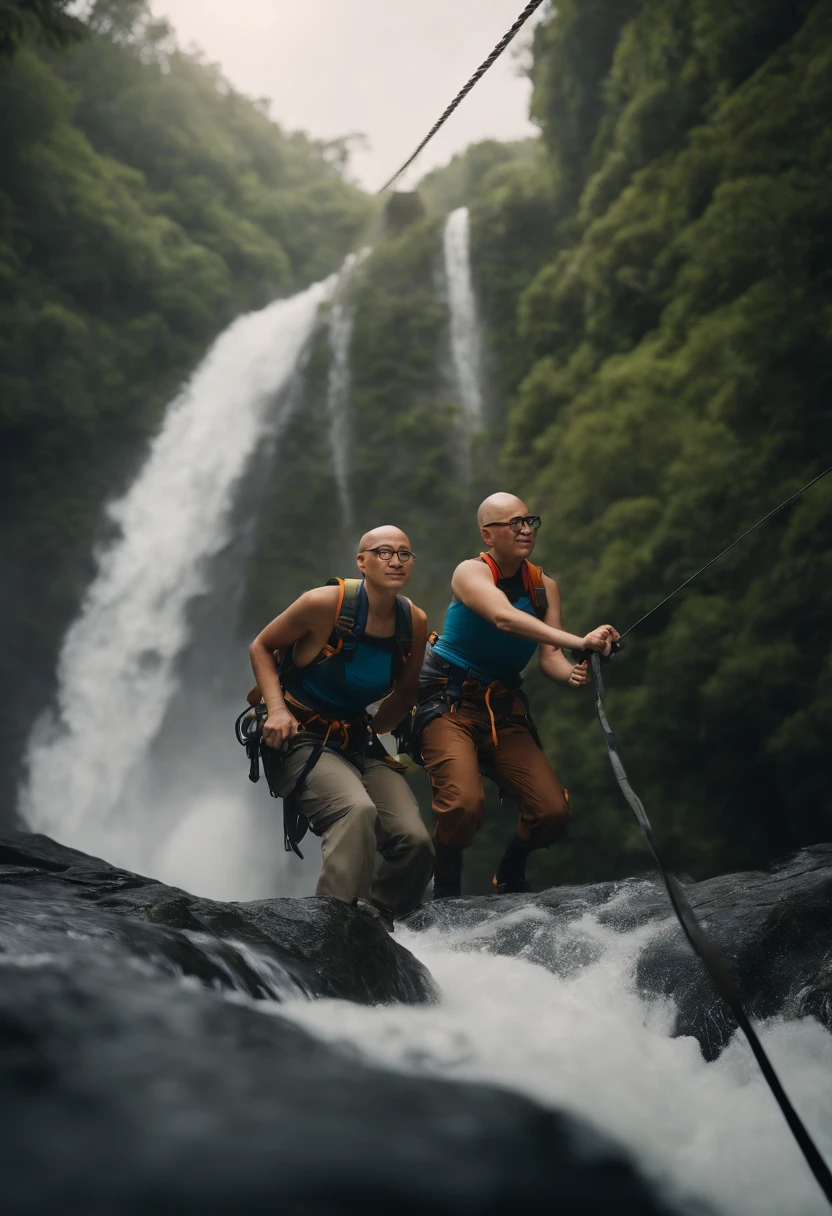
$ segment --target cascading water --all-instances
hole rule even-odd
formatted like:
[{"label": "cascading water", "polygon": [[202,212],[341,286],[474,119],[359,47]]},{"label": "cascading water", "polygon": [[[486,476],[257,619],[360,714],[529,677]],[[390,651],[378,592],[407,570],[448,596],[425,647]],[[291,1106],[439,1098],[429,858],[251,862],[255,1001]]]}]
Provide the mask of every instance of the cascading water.
[{"label": "cascading water", "polygon": [[[53,717],[36,725],[28,750],[29,783],[22,793],[21,813],[29,826],[122,865],[151,872],[209,894],[245,896],[274,893],[273,872],[264,862],[281,848],[273,805],[261,785],[249,793],[238,750],[231,737],[231,704],[225,710],[222,757],[210,774],[194,772],[181,788],[154,791],[150,779],[152,750],[179,684],[178,661],[190,639],[190,608],[209,588],[209,566],[222,549],[241,540],[232,534],[232,514],[239,486],[259,445],[280,425],[291,407],[291,380],[315,325],[319,305],[332,296],[337,275],[299,294],[236,320],[218,339],[182,393],[169,407],[164,424],[134,485],[108,512],[121,536],[103,555],[79,617],[67,633],[60,659],[58,705]],[[269,812],[268,839],[255,839],[251,795]],[[190,746],[188,715],[180,727],[181,746]],[[213,600],[233,598],[233,589],[213,588]],[[215,654],[201,655],[202,668],[215,666]],[[249,676],[241,669],[239,697]],[[216,736],[206,752],[217,755]]]},{"label": "cascading water", "polygon": [[329,420],[329,441],[343,524],[347,528],[352,524],[353,512],[349,470],[349,429],[347,412],[349,389],[349,351],[353,325],[353,314],[350,305],[342,296],[357,259],[356,255],[351,255],[342,270],[331,309],[329,333],[330,364],[327,391],[327,413]]},{"label": "cascading water", "polygon": [[[399,925],[395,938],[426,964],[442,989],[442,1004],[425,1007],[361,1007],[340,1001],[290,1002],[278,1010],[326,1039],[395,1069],[454,1079],[496,1083],[523,1092],[546,1105],[578,1114],[628,1148],[645,1172],[681,1201],[704,1201],[716,1216],[817,1216],[829,1211],[743,1040],[736,1036],[715,1063],[706,1063],[694,1038],[670,1037],[675,1013],[671,1000],[640,997],[633,977],[640,951],[667,926],[660,923],[619,931],[588,910],[568,924],[554,921],[548,908],[532,903],[505,913],[496,900],[493,913],[473,928],[411,932]],[[774,1064],[821,1149],[832,1160],[832,1036],[811,1018],[766,1025],[762,1036]],[[626,883],[605,912],[618,901],[622,914],[640,900],[640,884]]]},{"label": "cascading water", "polygon": [[461,403],[464,438],[464,458],[466,474],[470,475],[470,458],[471,436],[480,428],[482,421],[482,398],[480,385],[481,365],[480,334],[471,272],[469,242],[469,214],[467,208],[461,207],[450,213],[445,224],[443,236],[444,265],[450,315],[451,353],[455,380]]}]

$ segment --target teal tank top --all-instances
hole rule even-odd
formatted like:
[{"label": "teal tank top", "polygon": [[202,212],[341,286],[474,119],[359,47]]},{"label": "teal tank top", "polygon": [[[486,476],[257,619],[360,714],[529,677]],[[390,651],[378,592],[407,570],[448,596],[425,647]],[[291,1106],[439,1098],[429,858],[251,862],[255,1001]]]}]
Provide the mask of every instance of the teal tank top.
[{"label": "teal tank top", "polygon": [[[433,650],[441,658],[464,668],[480,679],[490,682],[497,680],[510,686],[517,686],[522,682],[521,672],[531,660],[538,646],[536,642],[505,633],[470,609],[461,601],[455,599],[448,608],[441,637],[434,643]],[[516,575],[500,581],[500,586],[516,609],[535,616],[535,608],[525,588],[521,571]]]},{"label": "teal tank top", "polygon": [[364,634],[358,642],[352,660],[348,663],[340,653],[314,667],[294,669],[290,690],[303,704],[326,717],[348,717],[363,713],[367,706],[385,696],[393,684],[393,662],[396,651],[396,637],[378,638]]}]

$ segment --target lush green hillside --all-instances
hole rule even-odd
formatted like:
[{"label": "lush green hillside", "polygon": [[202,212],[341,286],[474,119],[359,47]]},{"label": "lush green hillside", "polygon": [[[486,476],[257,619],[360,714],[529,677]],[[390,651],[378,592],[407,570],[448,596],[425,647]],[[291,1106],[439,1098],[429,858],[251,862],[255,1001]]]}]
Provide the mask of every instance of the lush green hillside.
[{"label": "lush green hillside", "polygon": [[[828,3],[747,3],[724,8],[710,2],[566,0],[535,36],[534,111],[541,123],[554,203],[549,259],[517,298],[516,323],[502,318],[528,362],[519,389],[510,396],[505,480],[545,516],[540,553],[561,582],[569,623],[581,629],[603,617],[625,628],[737,533],[830,462],[832,232],[827,221],[832,123],[832,9]],[[760,862],[808,840],[828,837],[831,823],[826,759],[832,739],[828,622],[832,617],[832,477],[796,508],[760,532],[635,634],[610,674],[609,708],[626,759],[677,865],[698,872]],[[544,736],[573,792],[578,815],[569,871],[575,876],[630,870],[644,854],[611,781],[589,704],[532,683]],[[517,241],[480,219],[500,197],[494,187],[472,200],[475,262],[483,292],[494,298],[493,269]],[[497,374],[510,386],[518,371],[498,350]],[[537,185],[529,171],[512,185],[514,200]]]},{"label": "lush green hillside", "polygon": [[[705,0],[683,5],[672,0],[566,0],[535,35],[533,108],[543,128],[541,140],[520,145],[480,144],[427,178],[421,189],[431,218],[378,245],[350,286],[356,320],[352,349],[353,493],[362,525],[385,517],[408,526],[420,557],[414,592],[439,627],[454,560],[477,549],[472,504],[487,489],[514,488],[545,516],[539,554],[561,583],[568,625],[580,631],[609,618],[624,629],[745,527],[832,459],[829,401],[830,237],[825,218],[832,119],[832,31],[829,4],[744,4],[726,11]],[[636,633],[609,673],[609,708],[628,766],[677,868],[699,874],[766,861],[802,843],[829,836],[831,822],[825,760],[832,738],[827,621],[831,618],[832,476],[797,507],[765,528]],[[588,693],[556,689],[531,675],[529,686],[546,747],[571,791],[576,814],[572,842],[534,860],[538,882],[629,874],[649,864],[643,843],[611,777]],[[488,428],[468,490],[454,478],[455,408],[447,374],[447,320],[442,302],[440,220],[463,202],[470,207],[473,261],[487,346]],[[512,810],[494,803],[467,865],[471,888],[484,890],[512,821]],[[289,480],[329,498],[320,460],[313,478],[293,458]],[[309,562],[295,562],[281,533],[284,568],[314,574]]]},{"label": "lush green hillside", "polygon": [[15,639],[0,661],[4,770],[10,780],[8,759],[39,698],[48,692],[57,646],[91,573],[91,553],[104,500],[120,489],[142,455],[164,407],[214,337],[234,315],[291,292],[335,270],[367,222],[370,202],[342,178],[343,149],[282,131],[259,106],[234,92],[214,68],[177,49],[167,26],[150,20],[146,4],[128,0],[99,0],[84,39],[66,50],[44,50],[31,5],[20,7],[26,20],[14,28],[24,38],[0,74],[0,361],[0,466],[3,634]]},{"label": "lush green hillside", "polygon": [[[278,441],[250,571],[245,629],[251,632],[307,585],[346,567],[359,532],[385,519],[406,527],[419,556],[412,592],[439,628],[453,563],[478,547],[472,508],[488,490],[512,487],[545,516],[539,553],[562,585],[567,625],[581,631],[607,618],[623,629],[750,523],[832,460],[829,166],[832,155],[832,5],[818,0],[563,0],[534,34],[533,107],[542,138],[516,145],[480,144],[424,180],[426,215],[381,236],[343,292],[353,316],[349,410],[352,522],[341,518],[330,456],[326,404],[330,352],[324,326],[311,353],[299,404]],[[358,240],[372,205],[341,178],[342,152],[283,132],[196,58],[179,53],[139,0],[99,0],[93,37],[69,51],[20,48],[0,81],[2,184],[0,188],[0,425],[7,525],[0,540],[9,597],[2,694],[8,739],[16,719],[15,691],[33,708],[88,570],[101,501],[124,481],[175,388],[228,317],[329,272]],[[826,760],[831,744],[832,476],[637,631],[609,673],[609,709],[627,764],[677,867],[695,873],[756,864],[831,832]],[[643,846],[610,775],[588,694],[555,688],[528,680],[545,744],[572,793],[576,816],[573,843],[535,859],[538,882],[625,874],[647,864]],[[463,203],[470,207],[472,254],[487,354],[487,432],[476,446],[472,485],[460,477],[460,414],[452,383],[440,245],[443,215]],[[484,890],[512,818],[494,805],[467,866],[472,886]]]}]

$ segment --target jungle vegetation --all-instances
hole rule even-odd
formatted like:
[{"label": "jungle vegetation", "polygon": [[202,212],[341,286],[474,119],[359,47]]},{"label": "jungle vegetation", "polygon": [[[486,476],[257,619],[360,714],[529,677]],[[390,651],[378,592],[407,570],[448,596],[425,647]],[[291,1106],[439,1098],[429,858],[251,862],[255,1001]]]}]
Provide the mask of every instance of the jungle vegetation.
[{"label": "jungle vegetation", "polygon": [[[433,217],[465,202],[471,211],[472,259],[488,349],[489,428],[475,488],[511,488],[545,517],[537,553],[562,586],[566,624],[580,632],[609,619],[623,630],[750,524],[831,462],[832,227],[827,223],[832,135],[832,5],[778,0],[720,5],[711,0],[565,0],[534,35],[532,110],[542,129],[538,145],[480,144],[425,180],[422,189]],[[806,842],[827,838],[832,825],[827,760],[832,744],[832,645],[832,476],[636,631],[608,674],[608,707],[631,776],[677,869],[699,876],[732,867],[760,866]],[[611,776],[589,695],[552,688],[532,672],[527,683],[544,743],[572,794],[575,817],[570,843],[535,859],[538,882],[620,876],[648,865],[643,842]],[[395,381],[404,383],[415,366],[388,335],[381,310],[357,317],[354,349],[372,351],[377,366],[396,348]],[[471,888],[485,890],[512,816],[494,808],[468,863]],[[377,249],[366,270],[393,283],[405,267],[411,235]],[[445,544],[443,528],[426,515],[416,549]],[[379,404],[361,427],[364,444],[390,401],[376,380]],[[473,527],[465,534],[469,553],[478,551]],[[434,496],[448,493],[437,467]]]},{"label": "jungle vegetation", "polygon": [[343,177],[344,147],[285,132],[267,115],[266,106],[235,93],[215,67],[178,48],[167,24],[154,20],[144,0],[96,0],[83,26],[65,14],[65,3],[21,3],[0,5],[0,165],[0,466],[2,585],[0,617],[7,639],[0,662],[0,736],[6,792],[29,720],[51,690],[51,676],[62,634],[92,573],[92,545],[101,539],[101,508],[136,470],[163,411],[214,337],[235,315],[297,290],[336,269],[367,223],[371,203]]},{"label": "jungle vegetation", "polygon": [[[418,556],[412,591],[439,629],[453,563],[479,550],[473,508],[490,489],[511,488],[544,517],[537,554],[561,585],[566,625],[580,633],[607,619],[623,630],[750,524],[832,461],[832,229],[828,222],[832,127],[832,4],[818,0],[562,0],[535,32],[531,72],[539,140],[475,146],[421,183],[426,214],[394,232],[375,231],[373,248],[344,288],[352,316],[349,464],[353,519],[340,517],[326,436],[327,318],[310,353],[301,400],[279,443],[251,567],[241,642],[308,584],[346,570],[358,533],[383,519],[406,527]],[[102,502],[131,475],[164,405],[229,317],[330,272],[361,240],[373,203],[343,179],[344,150],[285,133],[196,56],[183,54],[140,2],[95,4],[82,42],[60,50],[29,33],[2,65],[0,103],[15,119],[0,132],[3,181],[0,196],[0,421],[7,524],[0,539],[14,646],[4,654],[4,706],[46,687],[60,636],[89,573]],[[831,831],[828,758],[832,744],[832,476],[636,630],[608,672],[608,708],[626,764],[674,867],[696,876],[768,862]],[[588,692],[555,689],[530,672],[527,685],[544,742],[573,798],[572,840],[534,859],[535,883],[611,878],[649,868],[644,846],[610,773]],[[470,207],[473,266],[486,347],[486,430],[477,442],[471,485],[459,473],[460,418],[450,369],[440,230],[448,210]],[[466,864],[469,889],[485,890],[513,819],[491,796],[488,820]],[[315,514],[316,550],[302,544],[302,521]]]}]

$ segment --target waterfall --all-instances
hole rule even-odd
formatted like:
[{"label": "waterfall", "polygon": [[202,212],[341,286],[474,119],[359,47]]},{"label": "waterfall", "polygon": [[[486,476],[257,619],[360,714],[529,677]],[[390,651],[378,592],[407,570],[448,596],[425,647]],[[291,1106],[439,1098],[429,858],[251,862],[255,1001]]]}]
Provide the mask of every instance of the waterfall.
[{"label": "waterfall", "polygon": [[329,441],[342,521],[346,529],[352,524],[353,508],[350,483],[349,424],[348,416],[349,386],[349,351],[353,325],[353,311],[344,297],[344,291],[358,259],[351,254],[340,274],[331,309],[329,332],[330,363],[326,404],[330,426]]},{"label": "waterfall", "polygon": [[[59,663],[57,709],[35,727],[27,750],[28,786],[22,791],[21,811],[28,826],[132,869],[148,868],[168,881],[194,883],[202,893],[229,896],[274,893],[261,863],[260,881],[252,886],[243,854],[257,858],[266,845],[251,838],[250,793],[227,707],[222,738],[194,739],[200,704],[183,712],[175,744],[213,765],[210,774],[189,771],[178,789],[152,792],[153,748],[179,687],[178,665],[190,639],[192,606],[210,591],[210,567],[222,550],[242,544],[232,518],[238,490],[255,454],[290,409],[292,377],[312,333],[320,304],[333,295],[336,275],[298,295],[236,320],[216,341],[186,387],[171,404],[143,468],[124,497],[107,510],[120,536],[102,555],[79,616],[66,635]],[[277,853],[281,838],[270,806],[269,854]],[[234,596],[233,588],[221,587],[210,598],[221,602]],[[260,808],[271,802],[262,784],[254,788]],[[240,662],[238,698],[251,678]],[[216,666],[216,654],[200,655],[202,670]],[[226,642],[247,657],[235,638]]]},{"label": "waterfall", "polygon": [[444,264],[450,314],[451,351],[454,376],[462,407],[466,474],[470,475],[470,447],[472,434],[479,430],[482,420],[482,399],[480,387],[480,366],[481,362],[480,335],[471,271],[469,251],[469,214],[467,208],[461,207],[450,213],[445,224],[443,236]]}]

